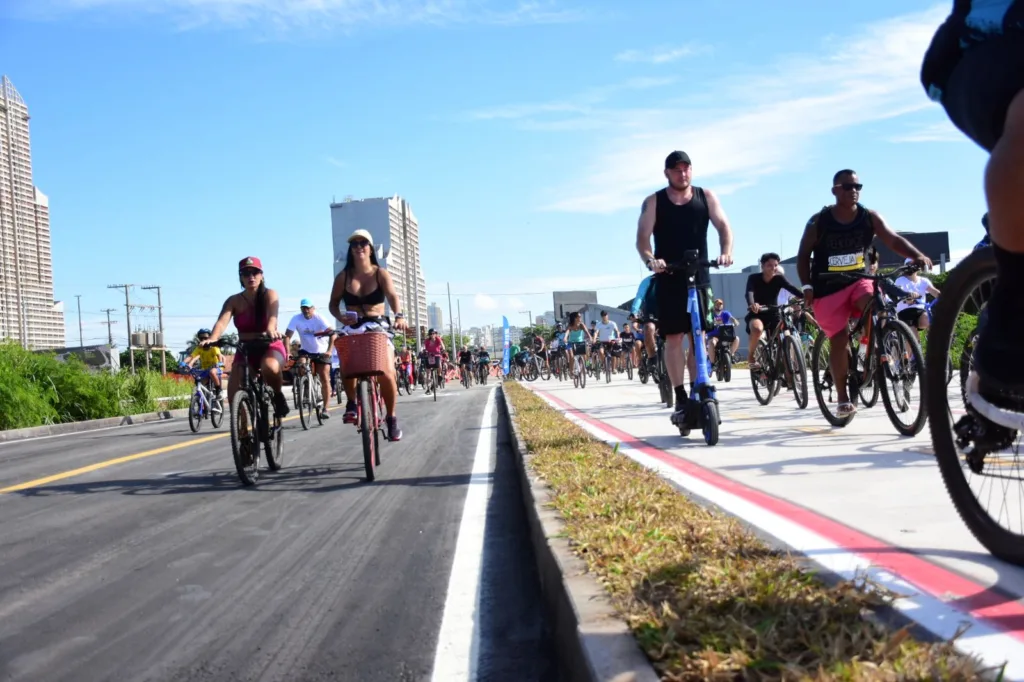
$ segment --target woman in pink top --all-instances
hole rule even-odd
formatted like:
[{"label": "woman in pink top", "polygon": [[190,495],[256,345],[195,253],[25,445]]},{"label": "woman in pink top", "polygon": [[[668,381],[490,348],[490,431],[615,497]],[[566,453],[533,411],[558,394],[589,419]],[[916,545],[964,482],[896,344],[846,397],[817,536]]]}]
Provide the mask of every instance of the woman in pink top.
[{"label": "woman in pink top", "polygon": [[[217,341],[232,319],[239,334],[239,341],[253,341],[268,337],[273,341],[262,355],[249,355],[250,368],[260,370],[263,379],[274,392],[275,415],[283,417],[290,411],[282,390],[282,370],[287,354],[278,325],[279,298],[277,292],[266,287],[260,258],[248,257],[239,261],[239,276],[243,290],[227,298],[209,339],[200,344],[206,346]],[[241,372],[231,371],[228,386],[228,404],[240,387]],[[236,354],[233,367],[240,362],[240,355]]]}]

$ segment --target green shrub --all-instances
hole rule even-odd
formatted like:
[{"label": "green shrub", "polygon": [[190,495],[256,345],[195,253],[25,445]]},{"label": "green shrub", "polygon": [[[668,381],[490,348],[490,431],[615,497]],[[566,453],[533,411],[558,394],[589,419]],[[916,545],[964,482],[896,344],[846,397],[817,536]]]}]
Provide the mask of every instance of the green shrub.
[{"label": "green shrub", "polygon": [[[964,349],[969,342],[972,335],[978,324],[978,316],[966,313],[961,313],[958,317],[954,327],[953,336],[950,346],[950,358],[955,369],[959,369],[961,365],[961,361]],[[926,332],[922,341],[922,351],[927,354],[928,335]]]}]

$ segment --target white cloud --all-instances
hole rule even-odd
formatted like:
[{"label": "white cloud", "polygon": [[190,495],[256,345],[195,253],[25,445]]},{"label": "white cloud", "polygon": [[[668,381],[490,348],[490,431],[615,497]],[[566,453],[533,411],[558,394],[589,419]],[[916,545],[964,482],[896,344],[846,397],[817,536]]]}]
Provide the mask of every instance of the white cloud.
[{"label": "white cloud", "polygon": [[474,305],[477,309],[487,311],[495,310],[499,307],[497,302],[492,296],[480,293],[475,295],[473,299]]},{"label": "white cloud", "polygon": [[[934,32],[949,10],[940,6],[928,11],[905,15],[861,27],[848,37],[825,41],[819,49],[778,59],[766,65],[751,65],[752,74],[716,79],[707,91],[695,92],[686,103],[678,102],[669,92],[662,109],[615,108],[592,101],[579,118],[592,118],[609,124],[596,139],[587,138],[579,166],[591,171],[566,186],[549,188],[548,210],[585,213],[608,213],[637,207],[639,199],[662,182],[660,168],[668,150],[684,148],[694,160],[695,172],[701,182],[710,179],[732,192],[782,170],[787,159],[801,158],[818,138],[845,128],[896,117],[936,105],[927,99],[919,83],[920,61]],[[506,111],[517,111],[519,128],[557,129],[567,117],[547,110],[540,104],[504,107]],[[566,98],[561,104],[581,101]]]},{"label": "white cloud", "polygon": [[685,45],[680,47],[661,47],[650,50],[626,50],[617,54],[614,60],[624,62],[636,62],[652,64],[663,64],[676,61],[684,57],[706,52],[708,48],[694,45]]},{"label": "white cloud", "polygon": [[39,16],[52,16],[69,11],[99,11],[158,15],[171,17],[182,30],[214,25],[251,26],[281,31],[298,28],[319,29],[370,24],[381,25],[403,25],[420,24],[441,25],[481,23],[503,25],[558,23],[581,20],[584,16],[583,10],[561,6],[554,0],[498,0],[478,2],[471,0],[41,0],[28,6],[28,10]]},{"label": "white cloud", "polygon": [[517,312],[519,312],[526,307],[521,298],[513,296],[506,299],[507,305],[508,308]]},{"label": "white cloud", "polygon": [[891,143],[939,142],[963,142],[969,140],[966,136],[947,120],[919,127],[914,130],[887,138]]}]

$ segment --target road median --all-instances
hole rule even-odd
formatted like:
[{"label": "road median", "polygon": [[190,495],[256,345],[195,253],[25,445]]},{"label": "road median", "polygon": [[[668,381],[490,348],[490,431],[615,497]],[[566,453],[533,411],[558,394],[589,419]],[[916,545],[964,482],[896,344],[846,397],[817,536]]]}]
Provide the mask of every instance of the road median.
[{"label": "road median", "polygon": [[186,417],[188,413],[187,407],[182,409],[166,410],[143,414],[130,415],[100,419],[44,425],[19,429],[0,431],[0,443],[24,440],[41,437],[62,435],[85,432],[121,426],[126,426],[178,418]]},{"label": "road median", "polygon": [[[547,601],[560,591],[550,570],[546,573],[544,554],[554,554],[569,612],[564,608],[552,617],[559,646],[571,635],[577,639],[577,666],[596,667],[591,655],[598,638],[587,636],[589,603],[599,603],[599,620],[609,632],[634,637],[633,651],[643,650],[657,674],[644,661],[613,664],[588,676],[574,674],[572,679],[611,680],[616,674],[635,674],[621,679],[707,680],[761,679],[856,680],[968,680],[993,678],[996,672],[957,650],[952,642],[919,642],[908,628],[893,627],[891,618],[870,616],[885,613],[896,596],[864,581],[826,581],[813,574],[802,559],[772,548],[733,517],[692,501],[659,476],[589,435],[531,392],[509,381],[502,391],[511,408],[514,436],[522,462],[528,514],[538,517],[545,527],[536,548]],[[575,628],[568,622],[566,615],[578,617]]]}]

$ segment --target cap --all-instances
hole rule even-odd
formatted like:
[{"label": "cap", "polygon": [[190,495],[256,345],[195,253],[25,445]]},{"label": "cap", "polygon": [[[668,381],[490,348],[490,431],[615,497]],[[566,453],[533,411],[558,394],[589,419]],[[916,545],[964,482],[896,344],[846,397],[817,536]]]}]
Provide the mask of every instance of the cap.
[{"label": "cap", "polygon": [[373,246],[373,238],[369,231],[362,229],[358,229],[352,233],[349,237],[347,241],[350,243],[355,240],[359,239],[363,239],[367,241]]},{"label": "cap", "polygon": [[261,260],[257,257],[246,257],[239,261],[239,272],[247,268],[255,268],[261,271],[263,270]]},{"label": "cap", "polygon": [[681,163],[691,164],[690,158],[686,152],[680,151],[674,151],[669,154],[665,161],[665,168],[668,169],[673,168]]},{"label": "cap", "polygon": [[309,298],[305,298],[300,301],[300,308],[305,308],[314,307],[312,302]]}]

